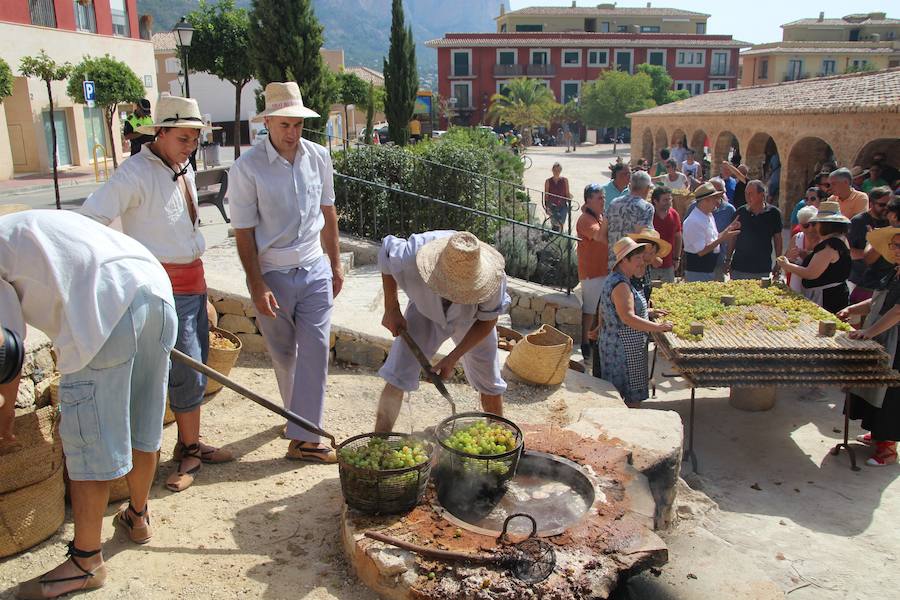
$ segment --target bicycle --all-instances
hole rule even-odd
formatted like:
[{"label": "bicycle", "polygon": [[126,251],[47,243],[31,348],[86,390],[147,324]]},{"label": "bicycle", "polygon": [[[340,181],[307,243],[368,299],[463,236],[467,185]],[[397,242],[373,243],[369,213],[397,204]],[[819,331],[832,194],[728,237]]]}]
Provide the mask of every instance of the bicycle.
[{"label": "bicycle", "polygon": [[532,159],[526,154],[524,147],[519,150],[518,155],[523,164],[523,167],[526,171],[532,167],[533,163]]}]

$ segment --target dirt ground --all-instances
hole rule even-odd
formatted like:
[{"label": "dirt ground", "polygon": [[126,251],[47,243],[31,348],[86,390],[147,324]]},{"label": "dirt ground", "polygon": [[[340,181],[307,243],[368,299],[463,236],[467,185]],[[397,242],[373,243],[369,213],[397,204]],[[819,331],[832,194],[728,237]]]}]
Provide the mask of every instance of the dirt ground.
[{"label": "dirt ground", "polygon": [[[648,574],[622,587],[635,599],[694,600],[717,598],[770,598],[749,585],[739,593],[725,594],[721,590],[738,589],[735,572],[751,572],[770,579],[793,600],[892,597],[898,588],[896,518],[900,497],[897,468],[849,471],[846,458],[826,455],[840,424],[839,396],[780,398],[774,410],[763,413],[741,413],[728,406],[724,390],[712,390],[698,395],[697,443],[701,474],[685,473],[686,479],[718,502],[718,509],[705,497],[686,490],[679,512],[683,519],[670,539],[670,562],[658,577]],[[225,389],[205,407],[205,434],[212,442],[229,446],[241,459],[228,465],[205,466],[194,486],[179,495],[167,492],[161,483],[174,466],[170,459],[176,433],[173,425],[166,428],[159,475],[150,496],[156,536],[146,547],[134,546],[112,528],[113,504],[104,523],[104,550],[110,574],[107,586],[88,598],[286,598],[358,600],[375,597],[355,579],[339,544],[340,487],[335,466],[309,465],[285,460],[280,418]],[[371,429],[381,380],[371,371],[333,367],[326,406],[326,427],[340,440]],[[63,558],[65,543],[73,535],[70,516],[58,534],[24,554],[0,562],[0,599],[11,598],[15,583],[50,569]],[[512,383],[507,398],[508,416],[519,422],[555,422],[561,425],[580,407],[550,405],[530,387]],[[420,430],[450,414],[447,405],[434,390],[424,385],[401,414],[398,431]],[[266,359],[245,353],[232,375],[245,385],[277,401],[275,378]],[[686,391],[667,380],[649,408],[673,409],[686,418]],[[449,384],[461,410],[476,409],[475,393],[463,384]]]}]

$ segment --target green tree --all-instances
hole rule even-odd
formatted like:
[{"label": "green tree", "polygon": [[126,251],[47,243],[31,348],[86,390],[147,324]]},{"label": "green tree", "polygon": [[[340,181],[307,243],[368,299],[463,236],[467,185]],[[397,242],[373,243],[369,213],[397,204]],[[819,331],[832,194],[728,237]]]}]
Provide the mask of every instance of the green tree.
[{"label": "green tree", "polygon": [[415,48],[411,26],[407,27],[405,23],[402,0],[392,0],[392,19],[389,54],[383,62],[383,69],[385,81],[385,113],[389,128],[389,138],[396,144],[402,146],[408,143],[410,136],[409,123],[413,116],[418,85]]},{"label": "green tree", "polygon": [[587,127],[612,127],[617,129],[630,123],[628,114],[655,106],[651,77],[645,73],[631,75],[622,71],[606,71],[597,80],[587,85],[582,97],[582,114]]},{"label": "green tree", "polygon": [[[305,105],[321,115],[317,126],[324,130],[331,105],[337,101],[338,89],[336,78],[328,69],[320,53],[324,41],[323,28],[314,13],[311,0],[253,0],[250,15],[250,34],[248,54],[255,73],[263,88],[270,82],[296,81],[301,91]],[[304,136],[322,142],[322,134],[314,130],[304,129]]]},{"label": "green tree", "polygon": [[346,131],[344,144],[346,149],[351,133],[349,127],[348,105],[354,105],[360,108],[365,108],[369,92],[368,85],[359,77],[353,73],[346,71],[341,71],[337,76],[340,100],[344,107],[344,121],[346,124]]},{"label": "green tree", "polygon": [[3,98],[11,96],[13,88],[13,76],[12,71],[7,62],[0,58],[0,103],[2,103]]},{"label": "green tree", "polygon": [[114,168],[118,167],[115,139],[112,130],[112,122],[120,103],[136,103],[143,97],[144,89],[142,82],[127,64],[108,55],[101,57],[85,57],[73,70],[67,86],[67,93],[77,103],[85,104],[82,82],[87,79],[95,82],[96,102],[103,112],[106,122]]},{"label": "green tree", "polygon": [[850,65],[846,68],[845,73],[870,72],[876,71],[874,64],[866,62],[860,64],[854,65]]},{"label": "green tree", "polygon": [[49,101],[49,119],[51,131],[51,150],[55,196],[57,209],[61,209],[58,175],[57,138],[54,115],[54,104],[51,86],[53,81],[59,81],[67,79],[72,71],[72,65],[67,62],[61,64],[56,62],[48,56],[43,48],[37,56],[26,56],[20,60],[19,71],[23,76],[40,79],[45,82]]},{"label": "green tree", "polygon": [[558,105],[551,91],[542,81],[530,78],[515,78],[508,83],[503,93],[492,96],[488,116],[491,122],[506,123],[519,129],[526,145],[530,143],[530,128],[537,126],[545,126],[549,124],[551,114]]},{"label": "green tree", "polygon": [[233,85],[235,89],[235,105],[233,133],[234,158],[240,157],[240,145],[241,98],[242,90],[254,75],[251,63],[247,60],[246,51],[250,37],[250,22],[248,13],[245,8],[235,9],[234,0],[222,0],[217,4],[210,4],[201,0],[199,8],[187,15],[187,19],[195,29],[190,50],[191,67],[197,71],[206,71]]},{"label": "green tree", "polygon": [[661,105],[690,97],[690,92],[686,90],[672,90],[673,81],[666,71],[664,67],[657,65],[645,64],[637,66],[637,73],[642,73],[648,75],[651,79],[652,96],[657,106]]}]

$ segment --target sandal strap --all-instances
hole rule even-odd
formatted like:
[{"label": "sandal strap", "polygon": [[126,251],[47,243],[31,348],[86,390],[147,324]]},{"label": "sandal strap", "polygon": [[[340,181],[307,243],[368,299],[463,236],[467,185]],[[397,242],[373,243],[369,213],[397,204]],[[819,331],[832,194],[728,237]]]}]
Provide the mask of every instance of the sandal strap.
[{"label": "sandal strap", "polygon": [[80,558],[89,558],[94,556],[100,553],[103,549],[99,549],[92,551],[88,551],[82,550],[76,547],[74,540],[73,540],[68,543],[66,555],[67,557]]},{"label": "sandal strap", "polygon": [[201,447],[199,443],[189,445],[185,445],[179,441],[182,447],[182,451],[181,456],[182,460],[187,457],[196,458],[202,460],[202,455],[203,455]]},{"label": "sandal strap", "polygon": [[41,584],[47,584],[60,583],[79,580],[86,580],[95,577],[95,573],[85,569],[77,562],[76,558],[90,558],[100,553],[102,549],[91,551],[82,550],[75,547],[74,540],[69,542],[66,554],[72,564],[84,574],[62,578],[46,579],[42,578],[39,580]]}]

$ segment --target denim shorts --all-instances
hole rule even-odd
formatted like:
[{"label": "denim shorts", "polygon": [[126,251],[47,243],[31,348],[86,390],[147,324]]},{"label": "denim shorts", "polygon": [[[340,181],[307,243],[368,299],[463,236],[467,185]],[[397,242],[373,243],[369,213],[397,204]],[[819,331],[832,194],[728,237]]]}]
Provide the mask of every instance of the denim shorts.
[{"label": "denim shorts", "polygon": [[132,469],[132,450],[154,452],[160,449],[170,353],[176,340],[177,314],[172,306],[145,290],[141,289],[100,350],[86,367],[75,373],[63,375],[59,388],[61,421],[60,430],[69,478],[76,480],[107,481],[126,475]]},{"label": "denim shorts", "polygon": [[[209,326],[206,293],[195,295],[174,295],[178,324],[178,329],[175,348],[197,361],[206,364],[209,352]],[[207,376],[180,362],[172,361],[169,373],[169,405],[174,413],[183,413],[195,411],[201,406],[207,383]]]}]

